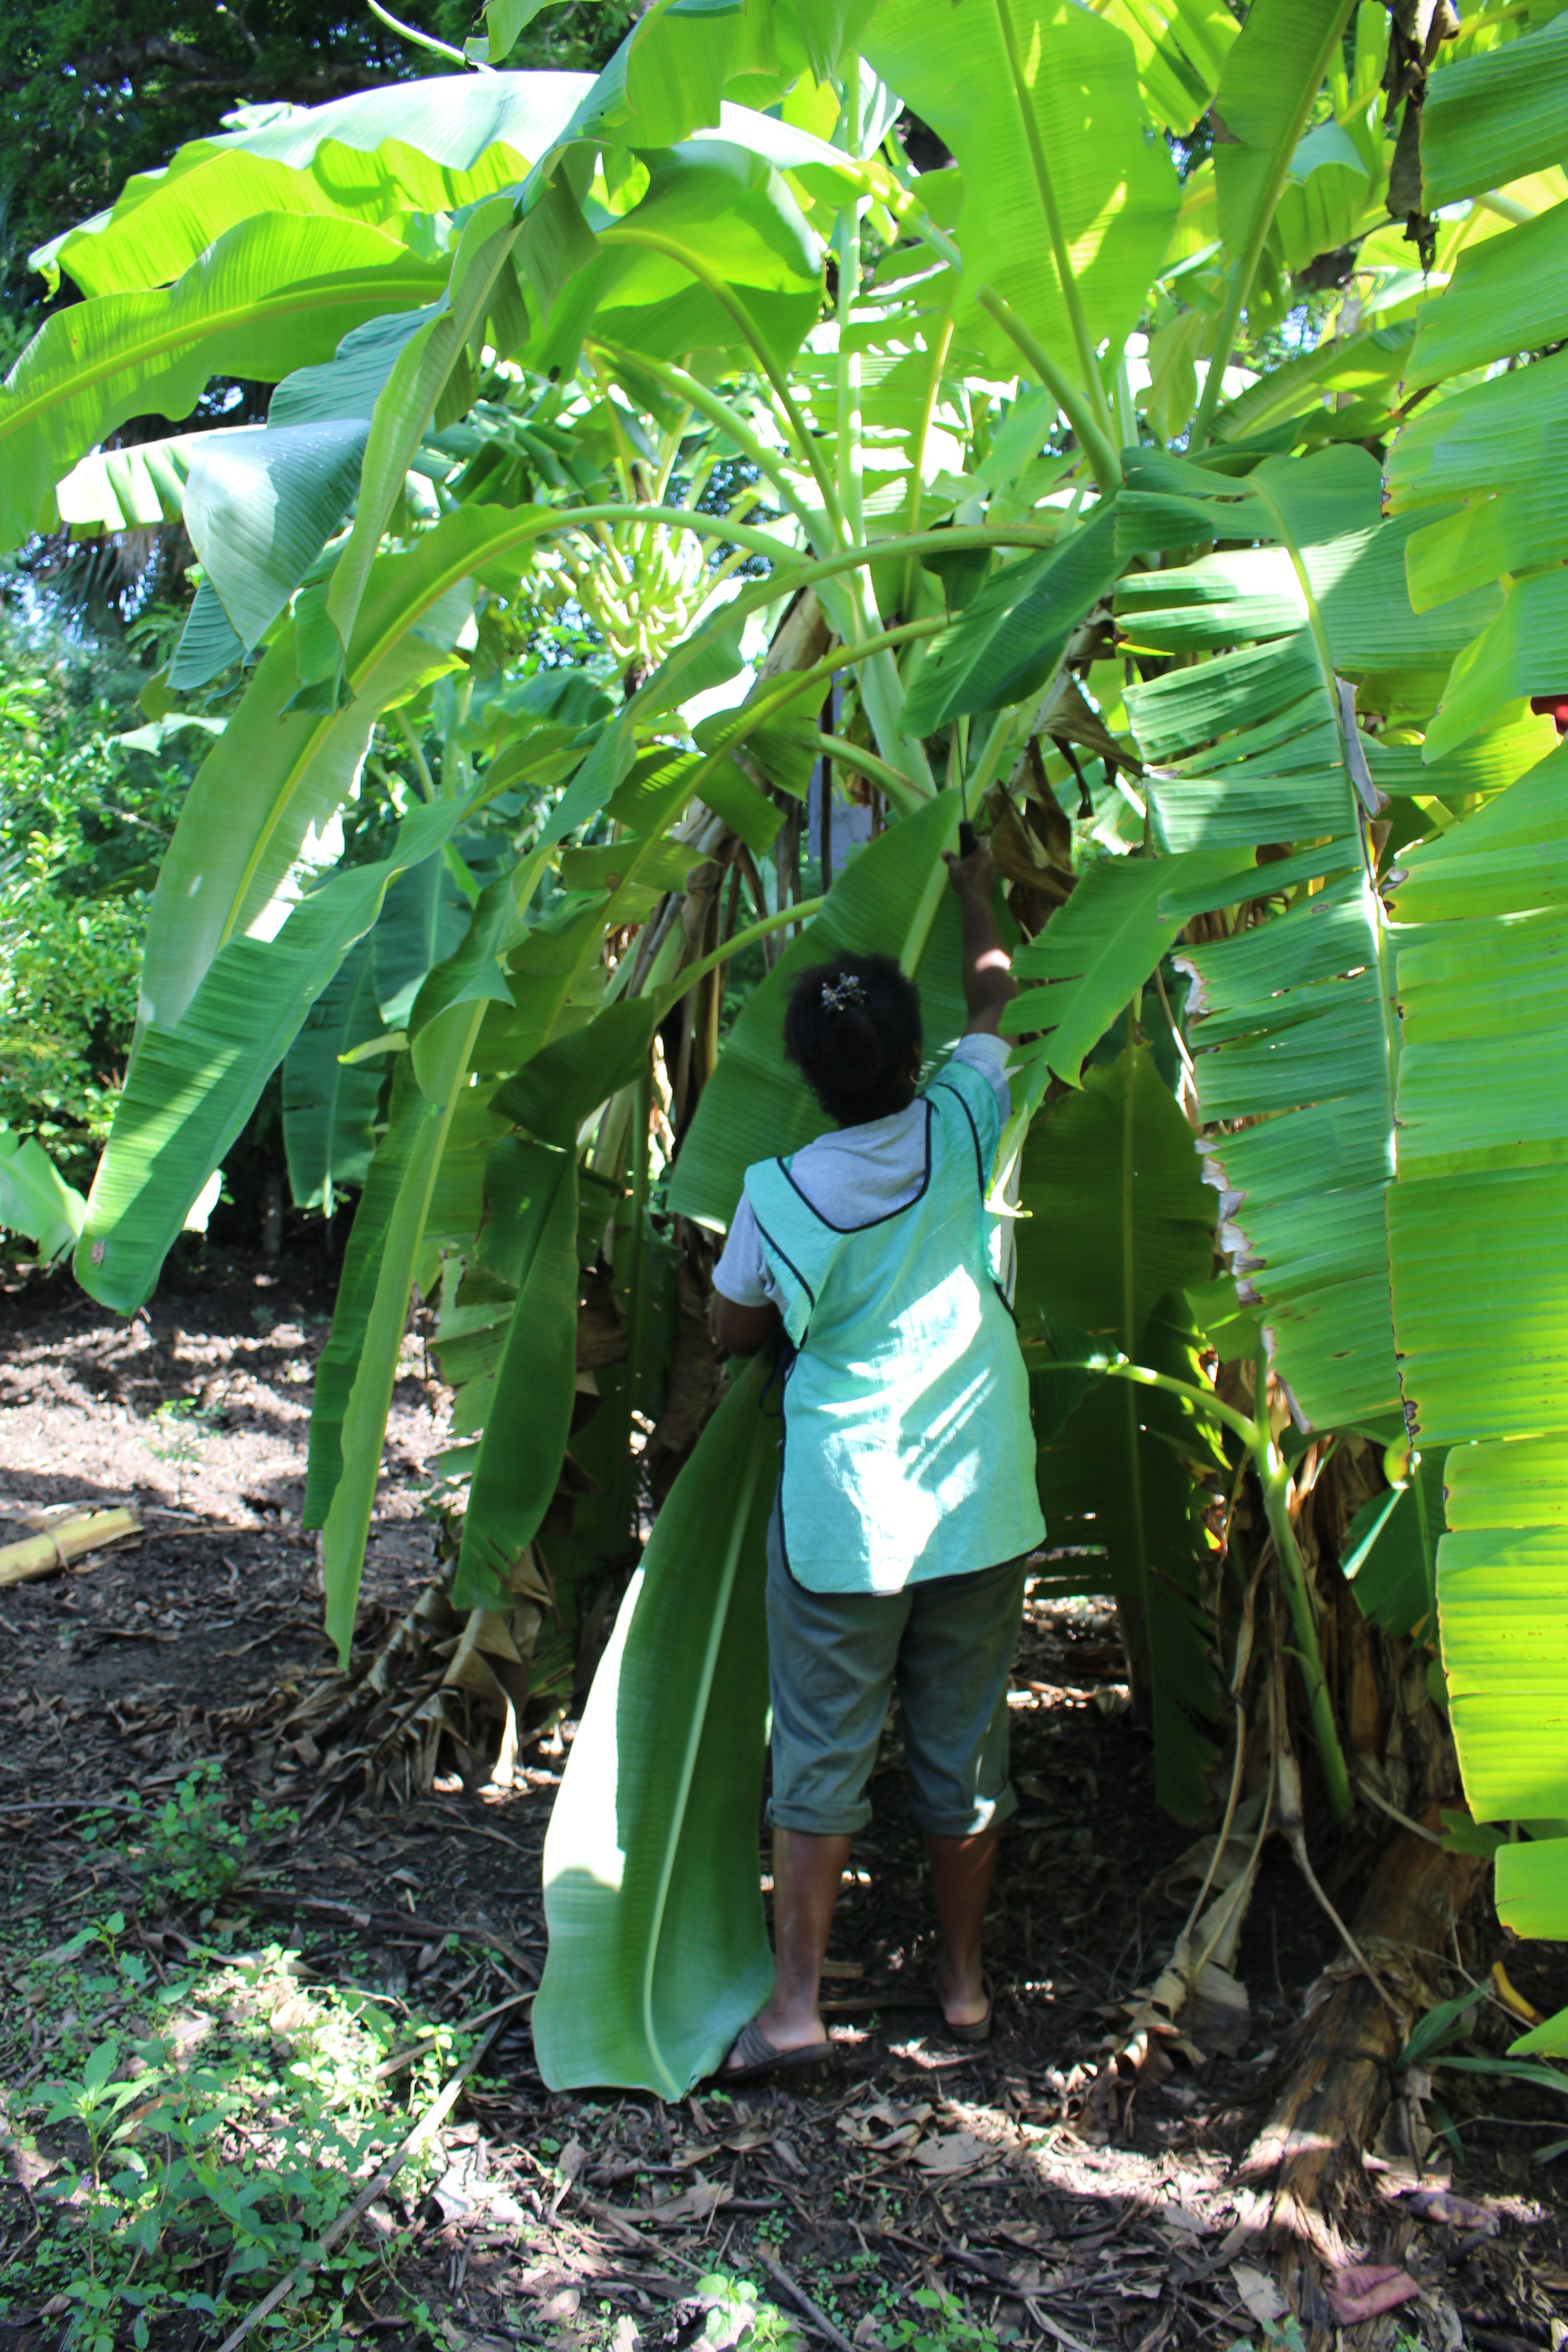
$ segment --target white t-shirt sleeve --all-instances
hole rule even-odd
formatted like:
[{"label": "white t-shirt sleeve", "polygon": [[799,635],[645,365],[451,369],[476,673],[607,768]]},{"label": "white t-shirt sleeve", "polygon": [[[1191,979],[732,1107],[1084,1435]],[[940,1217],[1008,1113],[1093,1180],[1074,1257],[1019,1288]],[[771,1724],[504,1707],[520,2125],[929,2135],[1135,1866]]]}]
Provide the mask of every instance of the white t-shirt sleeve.
[{"label": "white t-shirt sleeve", "polygon": [[1010,1116],[1013,1106],[1006,1068],[1011,1050],[1010,1041],[986,1033],[971,1033],[962,1036],[953,1049],[952,1058],[972,1066],[991,1082],[1004,1120]]},{"label": "white t-shirt sleeve", "polygon": [[742,1194],[731,1226],[724,1249],[713,1271],[714,1288],[735,1304],[757,1308],[770,1302],[779,1304],[777,1291],[767,1266],[757,1222],[748,1199]]}]

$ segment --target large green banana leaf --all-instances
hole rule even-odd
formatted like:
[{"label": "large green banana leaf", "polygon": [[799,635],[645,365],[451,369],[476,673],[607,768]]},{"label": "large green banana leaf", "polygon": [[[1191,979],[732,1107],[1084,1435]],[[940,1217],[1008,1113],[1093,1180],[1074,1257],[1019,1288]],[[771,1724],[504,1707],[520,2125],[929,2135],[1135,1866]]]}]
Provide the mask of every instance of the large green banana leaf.
[{"label": "large green banana leaf", "polygon": [[1211,103],[1227,55],[1241,27],[1221,0],[1107,0],[1099,12],[1125,31],[1132,41],[1142,90],[1152,111],[1166,127],[1183,137],[1188,136]]},{"label": "large green banana leaf", "polygon": [[310,1009],[353,946],[374,923],[389,883],[405,867],[436,853],[463,813],[455,801],[417,809],[405,823],[386,860],[342,870],[296,906],[274,940],[232,939],[217,954],[175,1020],[150,1020],[137,1040],[110,1140],[95,1177],[76,1262],[77,1278],[90,1295],[128,1313],[146,1299],[193,1201],[249,1116],[267,1079],[287,1053]]},{"label": "large green banana leaf", "polygon": [[795,1151],[831,1124],[782,1051],[784,1016],[791,987],[799,971],[842,952],[877,950],[912,963],[921,994],[927,1058],[944,1056],[964,1027],[957,906],[947,888],[942,854],[956,842],[958,795],[948,792],[869,842],[836,880],[822,910],[791,943],[741,1013],[682,1143],[669,1187],[671,1210],[723,1226],[729,1223],[741,1192],[745,1168],[757,1160]]},{"label": "large green banana leaf", "polygon": [[1210,1428],[1178,1399],[1124,1381],[1102,1381],[1062,1420],[1050,1391],[1071,1373],[1054,1373],[1042,1363],[1055,1323],[1089,1336],[1097,1347],[1196,1382],[1198,1341],[1182,1293],[1208,1280],[1213,1257],[1213,1204],[1192,1149],[1192,1132],[1146,1049],[1129,1045],[1114,1063],[1086,1071],[1082,1088],[1036,1121],[1024,1152],[1016,1307],[1043,1433],[1037,1476],[1050,1545],[1087,1556],[1073,1565],[1083,1589],[1115,1592],[1137,1685],[1152,1700],[1159,1800],[1182,1820],[1197,1820],[1210,1806],[1204,1776],[1217,1753],[1203,1727],[1217,1712],[1203,1590],[1205,1492],[1195,1473],[1222,1464]]},{"label": "large green banana leaf", "polygon": [[1307,1425],[1323,1428],[1391,1409],[1398,1396],[1389,1322],[1383,1196],[1394,1169],[1389,1008],[1381,967],[1386,956],[1381,908],[1365,877],[1352,874],[1304,899],[1283,919],[1213,945],[1183,950],[1179,961],[1194,976],[1186,1011],[1205,1121],[1245,1122],[1210,1141],[1206,1166],[1222,1189],[1223,1237],[1247,1296],[1261,1298],[1272,1357]]},{"label": "large green banana leaf", "polygon": [[720,2062],[737,2032],[765,2000],[773,1979],[759,1880],[758,1835],[766,1727],[765,1531],[776,1479],[776,1424],[761,1410],[769,1368],[760,1358],[748,1368],[713,1417],[663,1507],[593,1685],[549,1825],[543,1864],[550,1952],[532,2016],[536,2063],[551,2088],[614,2084],[675,2100]]},{"label": "large green banana leaf", "polygon": [[1342,37],[1355,0],[1252,0],[1239,37],[1228,51],[1214,98],[1214,110],[1227,134],[1215,148],[1219,233],[1228,259],[1243,278],[1255,260],[1324,78]]},{"label": "large green banana leaf", "polygon": [[593,84],[585,74],[531,73],[435,77],[360,92],[259,127],[189,142],[160,171],[133,177],[110,210],[39,249],[31,261],[57,281],[63,269],[88,296],[163,286],[176,278],[216,236],[257,214],[292,212],[334,215],[381,225],[410,213],[449,213],[518,183],[539,155],[559,138]]},{"label": "large green banana leaf", "polygon": [[[1563,886],[1568,831],[1561,782],[1568,757],[1560,752],[1448,834],[1406,855],[1394,909],[1420,922],[1399,955],[1399,989],[1408,1038],[1400,1070],[1400,1172],[1387,1202],[1394,1309],[1407,1423],[1422,1452],[1447,1444],[1449,1528],[1438,1548],[1437,1589],[1443,1657],[1467,1797],[1478,1820],[1560,1821],[1568,1811],[1563,1724],[1568,1718],[1568,1545],[1563,1522],[1561,1465],[1568,1424],[1568,1285],[1561,1241],[1568,1203],[1568,1096],[1560,1043],[1568,1000],[1562,973],[1568,936]],[[1521,1933],[1568,1933],[1568,1838],[1503,1848],[1497,1871],[1499,1911]]]},{"label": "large green banana leaf", "polygon": [[188,415],[212,374],[223,373],[272,383],[305,365],[328,360],[348,331],[382,314],[427,304],[440,293],[447,271],[369,224],[293,215],[261,215],[238,223],[201,253],[171,290],[111,293],[58,310],[26,348],[0,393],[0,542],[8,548],[55,520],[54,484],[89,449],[133,414]]},{"label": "large green banana leaf", "polygon": [[1568,204],[1561,204],[1495,237],[1466,247],[1458,257],[1448,286],[1439,297],[1422,305],[1407,380],[1430,384],[1485,365],[1496,359],[1556,343],[1568,327]]},{"label": "large green banana leaf", "polygon": [[[1132,41],[1118,26],[1067,0],[985,0],[958,24],[945,0],[883,0],[864,37],[866,57],[922,121],[937,131],[959,162],[964,192],[956,226],[964,258],[964,294],[984,281],[996,289],[1048,350],[1078,355],[1076,372],[1087,387],[1095,351],[1106,338],[1117,352],[1142,312],[1149,282],[1159,268],[1176,216],[1178,189],[1164,143],[1147,125]],[[964,328],[1016,366],[1016,355],[987,318],[969,309]]]},{"label": "large green banana leaf", "polygon": [[1558,16],[1503,45],[1458,61],[1433,78],[1421,117],[1420,143],[1423,205],[1430,214],[1466,196],[1477,196],[1563,162],[1563,121],[1568,103],[1568,27]]},{"label": "large green banana leaf", "polygon": [[573,1412],[577,1315],[577,1167],[574,1151],[506,1138],[494,1149],[510,1160],[506,1190],[511,1213],[504,1237],[498,1235],[493,1195],[487,1262],[515,1290],[515,1301],[473,1471],[452,1598],[458,1607],[505,1606],[513,1572],[538,1529],[555,1490]]},{"label": "large green banana leaf", "polygon": [[363,1182],[374,1148],[374,1124],[383,1085],[383,1068],[374,1062],[346,1063],[342,1057],[383,1031],[384,1024],[375,999],[372,958],[374,932],[353,949],[309,1013],[283,1063],[283,1132],[292,1200],[298,1208],[319,1207],[330,1217],[337,1193]]},{"label": "large green banana leaf", "polygon": [[[1190,565],[1128,575],[1118,589],[1117,613],[1131,643],[1158,651],[1182,652],[1290,635],[1317,623],[1335,669],[1349,677],[1414,668],[1441,670],[1497,613],[1500,599],[1492,578],[1437,613],[1416,613],[1405,590],[1405,547],[1415,522],[1382,523],[1379,519],[1380,474],[1377,463],[1361,446],[1341,445],[1305,458],[1270,459],[1239,481],[1215,485],[1209,499],[1211,528],[1278,541],[1278,544],[1227,550]],[[1132,470],[1135,480],[1155,486],[1171,475],[1171,460],[1144,459]]]}]

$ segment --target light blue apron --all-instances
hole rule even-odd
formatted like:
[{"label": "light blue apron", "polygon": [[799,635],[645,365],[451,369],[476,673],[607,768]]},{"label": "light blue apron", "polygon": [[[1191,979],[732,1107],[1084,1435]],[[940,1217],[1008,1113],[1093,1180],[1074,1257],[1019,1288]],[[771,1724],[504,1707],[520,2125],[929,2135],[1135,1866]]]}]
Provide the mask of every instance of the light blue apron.
[{"label": "light blue apron", "polygon": [[984,1195],[988,1169],[981,1138],[996,1136],[995,1094],[983,1073],[951,1061],[921,1097],[926,1126],[925,1178],[907,1206],[847,1230],[828,1223],[793,1181],[787,1159],[755,1164],[744,1180],[795,1354],[784,1379],[780,1507],[784,1562],[796,1580],[813,1591],[892,1593],[917,1580],[978,1570],[1028,1551],[1043,1540],[1026,1372],[1009,1311],[992,1277]]}]

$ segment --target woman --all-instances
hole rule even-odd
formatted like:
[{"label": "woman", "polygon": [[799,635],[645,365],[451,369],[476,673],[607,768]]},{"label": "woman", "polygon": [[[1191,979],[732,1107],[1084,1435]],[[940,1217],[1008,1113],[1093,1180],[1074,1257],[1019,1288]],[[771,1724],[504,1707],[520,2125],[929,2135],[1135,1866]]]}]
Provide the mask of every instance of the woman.
[{"label": "woman", "polygon": [[953,2036],[979,2042],[991,2029],[981,1937],[1001,1823],[1016,1806],[1007,1778],[1007,1681],[1021,1617],[1025,1555],[1042,1539],[1025,1371],[1009,1311],[991,1273],[984,1193],[1009,1098],[999,1017],[1016,989],[992,908],[996,869],[984,847],[950,865],[962,908],[967,1029],[950,1060],[922,1091],[919,993],[888,957],[846,957],[801,975],[785,1016],[785,1048],[838,1127],[790,1157],[752,1166],[715,1278],[720,1344],[745,1354],[769,1344],[782,1323],[787,1345],[780,1486],[769,1534],[768,1614],[773,1709],[775,1976],[773,1997],[738,2037],[720,2077],[733,2082],[820,2061],[828,2052],[817,1997],[835,1902],[855,1833],[871,1819],[866,1793],[892,1686],[898,1684],[918,1822],[930,1858],[940,1946],[934,1991]]}]

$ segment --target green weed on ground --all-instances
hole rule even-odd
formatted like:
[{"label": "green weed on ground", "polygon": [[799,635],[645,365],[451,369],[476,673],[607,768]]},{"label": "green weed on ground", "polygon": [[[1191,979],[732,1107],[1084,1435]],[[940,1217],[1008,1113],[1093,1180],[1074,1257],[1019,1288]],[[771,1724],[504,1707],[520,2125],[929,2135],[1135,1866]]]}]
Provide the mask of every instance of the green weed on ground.
[{"label": "green weed on ground", "polygon": [[[35,2237],[0,2270],[0,2311],[55,2299],[65,2343],[84,2352],[109,2352],[118,2340],[145,2348],[159,2323],[186,2313],[226,2327],[307,2254],[427,2101],[464,2044],[448,2032],[368,1990],[314,1981],[306,1957],[275,1943],[254,1954],[194,1947],[187,1965],[155,1972],[116,1912],[27,1967],[24,2009],[49,2054],[0,2102],[0,2127],[34,2176]],[[337,2343],[351,2303],[393,2290],[406,2233],[394,2225],[371,2244],[353,2236],[332,2250],[273,2344]],[[398,2188],[414,2195],[444,2163],[438,2145],[411,2155]],[[426,2032],[433,2037],[390,2084],[380,2072],[393,2050]]]},{"label": "green weed on ground", "polygon": [[[13,2178],[27,2180],[31,2228],[14,2237],[0,2270],[0,2315],[44,2306],[70,2352],[147,2347],[173,2323],[182,2335],[226,2330],[305,2257],[429,2101],[471,2040],[370,1985],[328,1981],[303,1952],[275,1943],[247,1950],[231,1913],[265,1846],[294,1816],[258,1807],[232,1819],[217,1766],[196,1767],[161,1805],[130,1794],[83,1821],[81,1837],[122,1897],[65,1943],[46,1951],[35,1925],[0,1959],[15,1996],[0,2012],[0,2136]],[[347,2343],[348,2315],[393,2295],[408,2236],[384,2207],[384,2228],[344,2238],[268,2327],[266,2341],[279,2351]],[[399,2195],[413,2199],[444,2162],[438,2141],[413,2152],[398,2179]],[[144,1939],[138,1919],[174,1913],[212,1940]],[[389,2070],[388,2058],[417,2042],[407,2061]]]},{"label": "green weed on ground", "polygon": [[133,1789],[114,1807],[93,1810],[81,1817],[78,1831],[84,1847],[130,1879],[142,1899],[156,1910],[175,1904],[206,1906],[202,1924],[206,1924],[213,1906],[236,1890],[247,1875],[254,1876],[258,1851],[297,1822],[298,1816],[289,1809],[267,1809],[255,1799],[243,1823],[229,1819],[220,1765],[208,1761],[194,1768],[162,1803],[150,1804]]},{"label": "green weed on ground", "polygon": [[[168,2343],[216,2342],[302,2263],[309,2273],[252,2340],[272,2352],[355,2352],[369,2320],[391,2320],[445,2352],[447,2343],[407,2261],[414,2231],[404,2222],[447,2161],[437,2137],[414,2148],[388,2195],[322,2259],[321,2242],[470,2050],[472,2040],[371,1983],[331,1978],[303,1951],[276,1942],[244,1949],[244,1887],[257,1882],[265,1848],[295,1817],[255,1805],[237,1815],[216,1764],[196,1766],[160,1804],[132,1792],[82,1818],[80,1839],[121,1902],[51,1949],[36,1920],[0,1940],[0,1971],[13,1997],[0,2008],[0,2155],[28,2210],[0,2261],[0,2320],[39,2311],[54,2325],[57,2352],[153,2352]],[[720,2270],[694,2284],[689,2307],[705,2351],[799,2352],[799,2326],[743,2275]],[[601,2324],[585,2315],[546,2338],[516,2312],[519,2335],[580,2352],[630,2352],[626,2326],[605,2305]],[[899,2352],[973,2352],[970,2336],[889,2335]],[[145,1937],[140,1922],[182,1918],[188,1935]],[[548,2234],[521,2221],[519,2247]]]}]

